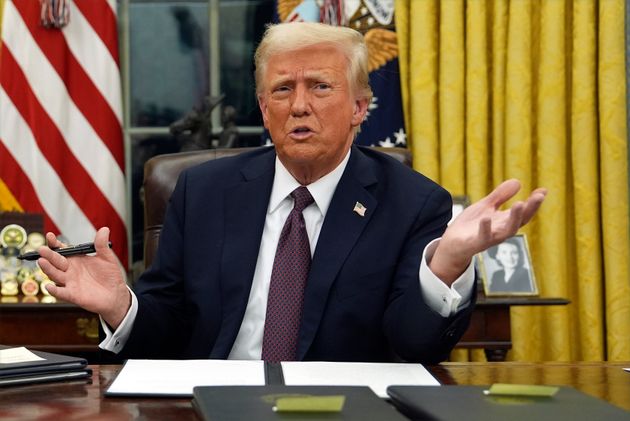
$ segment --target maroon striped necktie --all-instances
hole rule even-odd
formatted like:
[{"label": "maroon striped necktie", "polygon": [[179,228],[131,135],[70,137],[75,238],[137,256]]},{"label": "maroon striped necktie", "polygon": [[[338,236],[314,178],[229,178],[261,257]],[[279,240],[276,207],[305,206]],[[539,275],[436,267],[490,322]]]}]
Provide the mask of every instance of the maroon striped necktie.
[{"label": "maroon striped necktie", "polygon": [[304,292],[311,262],[311,252],[302,211],[315,201],[305,186],[300,186],[291,193],[294,200],[294,206],[287,219],[281,233],[277,248],[272,270],[265,322],[262,351],[262,360],[274,362],[295,360],[296,356],[298,335],[301,321]]}]

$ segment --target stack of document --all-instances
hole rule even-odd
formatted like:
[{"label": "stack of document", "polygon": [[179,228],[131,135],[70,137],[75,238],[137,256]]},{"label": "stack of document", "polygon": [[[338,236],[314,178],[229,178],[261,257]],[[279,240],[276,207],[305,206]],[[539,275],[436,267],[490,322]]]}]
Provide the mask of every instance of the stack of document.
[{"label": "stack of document", "polygon": [[87,361],[81,358],[45,352],[37,351],[31,351],[24,347],[9,347],[0,345],[0,386],[5,386],[66,380],[79,379],[91,377],[92,371],[87,366]]},{"label": "stack of document", "polygon": [[[272,384],[268,379],[269,364],[259,361],[213,360],[127,360],[121,371],[105,393],[110,396],[134,395],[173,396],[192,396],[194,386],[261,386]],[[386,388],[390,385],[439,385],[438,381],[420,364],[377,363],[302,362],[283,362],[280,367],[283,383],[288,386],[369,386],[379,397],[387,397]]]}]

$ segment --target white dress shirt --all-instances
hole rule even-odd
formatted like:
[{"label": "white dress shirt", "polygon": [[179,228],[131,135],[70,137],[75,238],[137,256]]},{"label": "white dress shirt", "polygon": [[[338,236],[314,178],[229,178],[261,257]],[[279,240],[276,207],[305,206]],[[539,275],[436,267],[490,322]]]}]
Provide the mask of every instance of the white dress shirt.
[{"label": "white dress shirt", "polygon": [[[300,185],[276,157],[274,179],[253,280],[247,305],[241,326],[228,358],[243,360],[261,360],[264,325],[271,274],[277,245],[283,226],[293,206],[293,200],[289,194]],[[427,246],[422,254],[419,275],[420,289],[426,304],[443,317],[447,317],[470,304],[474,280],[474,267],[472,262],[461,276],[449,287],[435,276],[428,266],[439,240],[435,239]],[[331,172],[307,187],[315,202],[303,210],[303,214],[312,254],[314,253],[324,219],[337,185],[349,160],[350,151],[343,161]],[[107,325],[101,320],[106,337],[99,346],[104,349],[114,352],[120,352],[127,340],[137,313],[137,299],[132,291],[132,302],[130,310],[121,324],[115,332],[111,332]]]}]

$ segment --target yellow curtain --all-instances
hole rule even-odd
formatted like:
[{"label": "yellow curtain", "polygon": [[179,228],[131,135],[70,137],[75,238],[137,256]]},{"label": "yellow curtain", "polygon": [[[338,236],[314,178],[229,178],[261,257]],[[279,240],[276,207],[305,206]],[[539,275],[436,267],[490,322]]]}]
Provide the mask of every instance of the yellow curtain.
[{"label": "yellow curtain", "polygon": [[[483,1],[479,0],[396,0],[396,22],[399,41],[403,107],[415,168],[442,184],[454,195],[466,194],[475,202],[505,178],[520,178],[524,188],[517,199],[522,199],[536,186],[546,186],[550,192],[537,217],[521,231],[527,234],[540,296],[569,298],[569,306],[519,307],[512,310],[513,349],[507,359],[527,361],[550,360],[630,360],[630,246],[628,200],[624,0]],[[452,354],[452,359],[483,359],[480,351],[470,355],[460,352]]]}]

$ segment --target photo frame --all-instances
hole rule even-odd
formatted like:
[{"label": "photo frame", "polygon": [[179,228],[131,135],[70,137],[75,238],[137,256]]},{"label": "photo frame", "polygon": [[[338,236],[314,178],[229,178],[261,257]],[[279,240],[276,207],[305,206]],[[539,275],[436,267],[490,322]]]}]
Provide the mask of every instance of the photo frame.
[{"label": "photo frame", "polygon": [[470,205],[470,200],[468,196],[464,195],[458,196],[453,196],[452,218],[448,223],[449,225],[466,207]]},{"label": "photo frame", "polygon": [[535,296],[539,294],[527,241],[525,234],[518,234],[495,246],[491,247],[480,254],[479,259],[485,294],[487,296]]}]

